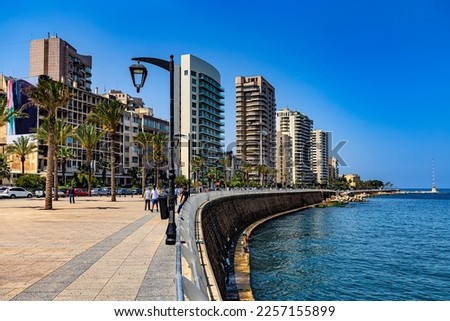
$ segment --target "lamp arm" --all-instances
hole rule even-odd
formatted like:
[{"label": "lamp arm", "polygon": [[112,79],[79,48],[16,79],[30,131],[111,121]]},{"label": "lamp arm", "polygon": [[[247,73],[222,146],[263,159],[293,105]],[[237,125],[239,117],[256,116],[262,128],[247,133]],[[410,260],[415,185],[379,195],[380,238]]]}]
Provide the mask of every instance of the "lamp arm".
[{"label": "lamp arm", "polygon": [[[133,61],[136,61],[149,63],[155,65],[168,71],[170,71],[170,63],[169,61],[157,58],[145,57],[135,57],[137,58],[132,58]],[[172,58],[174,56],[171,56],[171,60]]]}]

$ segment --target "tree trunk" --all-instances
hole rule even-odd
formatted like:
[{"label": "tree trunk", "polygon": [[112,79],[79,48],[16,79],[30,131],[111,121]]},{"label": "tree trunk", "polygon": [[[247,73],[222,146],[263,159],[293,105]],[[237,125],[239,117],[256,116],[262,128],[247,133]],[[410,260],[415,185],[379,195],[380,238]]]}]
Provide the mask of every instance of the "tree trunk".
[{"label": "tree trunk", "polygon": [[87,151],[86,159],[88,167],[88,195],[91,196],[91,179],[92,175],[91,162],[91,152],[89,151]]},{"label": "tree trunk", "polygon": [[145,177],[146,179],[145,174],[146,174],[145,170],[145,166],[143,166],[142,169],[142,176],[141,189],[141,193],[142,197],[144,196],[145,186]]},{"label": "tree trunk", "polygon": [[24,170],[25,156],[21,156],[22,171],[22,175],[23,175],[25,171]]},{"label": "tree trunk", "polygon": [[110,158],[111,164],[110,163],[111,173],[111,201],[114,202],[116,201],[116,186],[115,179],[115,154],[114,150],[115,140],[115,135],[111,134],[111,146],[110,150],[111,150],[110,154]]},{"label": "tree trunk", "polygon": [[55,116],[49,116],[49,121],[48,136],[49,134],[48,142],[47,165],[46,185],[45,190],[45,201],[44,210],[52,210],[52,192],[53,170],[53,166],[55,150],[54,138]]},{"label": "tree trunk", "polygon": [[58,160],[56,156],[56,147],[55,149],[54,166],[53,184],[54,190],[53,188],[54,194],[54,200],[57,201],[58,201],[58,180]]},{"label": "tree trunk", "polygon": [[65,186],[66,184],[66,159],[64,159],[66,158],[62,159],[62,180]]}]

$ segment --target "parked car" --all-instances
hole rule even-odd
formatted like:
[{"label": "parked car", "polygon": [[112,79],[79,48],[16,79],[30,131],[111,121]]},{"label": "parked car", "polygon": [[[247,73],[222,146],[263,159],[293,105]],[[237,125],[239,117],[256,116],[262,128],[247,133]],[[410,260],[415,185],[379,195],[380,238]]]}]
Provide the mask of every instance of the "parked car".
[{"label": "parked car", "polygon": [[116,193],[118,195],[132,195],[132,193],[130,189],[126,188],[119,188]]},{"label": "parked car", "polygon": [[[88,196],[88,193],[87,189],[81,188],[74,188],[74,195],[77,196]],[[66,192],[66,196],[70,195],[69,194],[70,189],[69,188]]]},{"label": "parked car", "polygon": [[20,198],[18,197],[27,198],[32,198],[33,194],[29,191],[28,191],[21,187],[7,187],[7,188],[1,191],[0,194],[0,198]]},{"label": "parked car", "polygon": [[97,190],[97,195],[102,196],[112,195],[111,194],[111,189],[107,187],[103,188],[101,188],[98,192]]},{"label": "parked car", "polygon": [[[36,190],[35,192],[35,196],[39,198],[45,196],[45,190]],[[65,197],[66,195],[65,193],[66,189],[62,189],[58,190],[58,196],[61,197]],[[54,193],[54,189],[52,189],[52,193]]]},{"label": "parked car", "polygon": [[135,188],[130,190],[132,196],[133,195],[141,195],[142,193],[142,189],[140,188]]}]

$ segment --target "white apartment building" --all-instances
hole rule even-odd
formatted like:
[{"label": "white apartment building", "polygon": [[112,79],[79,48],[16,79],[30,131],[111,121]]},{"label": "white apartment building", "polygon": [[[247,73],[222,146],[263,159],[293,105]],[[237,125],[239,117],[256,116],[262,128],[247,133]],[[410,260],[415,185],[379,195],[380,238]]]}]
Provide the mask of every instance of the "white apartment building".
[{"label": "white apartment building", "polygon": [[[224,97],[224,90],[221,84],[220,74],[217,69],[207,62],[191,54],[181,55],[179,97],[180,104],[175,104],[175,132],[176,138],[179,142],[177,151],[176,162],[178,169],[178,173],[188,177],[189,169],[191,166],[191,160],[196,157],[201,157],[205,168],[221,166],[220,161],[224,154],[224,105],[223,101]],[[192,178],[193,173],[190,173]]]},{"label": "white apartment building", "polygon": [[[302,186],[314,183],[314,177],[311,164],[311,140],[313,121],[303,114],[297,111],[293,111],[286,107],[276,112],[277,146],[276,151],[278,160],[285,159],[286,161],[277,163],[277,184],[286,184],[290,186]],[[282,139],[279,137],[285,137]]]},{"label": "white apartment building", "polygon": [[324,185],[328,184],[330,175],[329,170],[330,161],[329,160],[329,145],[330,147],[329,133],[322,130],[312,130],[312,143],[311,154],[312,170],[315,176],[315,180],[317,184]]}]

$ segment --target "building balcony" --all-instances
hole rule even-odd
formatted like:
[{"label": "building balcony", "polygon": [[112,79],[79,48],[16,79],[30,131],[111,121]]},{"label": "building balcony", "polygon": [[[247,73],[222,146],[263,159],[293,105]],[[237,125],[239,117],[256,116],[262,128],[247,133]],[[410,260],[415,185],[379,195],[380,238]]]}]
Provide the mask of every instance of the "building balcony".
[{"label": "building balcony", "polygon": [[212,93],[211,92],[207,90],[199,89],[199,94],[207,97],[211,99],[219,104],[223,105],[223,102],[220,100],[224,98],[223,95],[220,96],[216,94]]},{"label": "building balcony", "polygon": [[[220,113],[224,113],[224,110],[223,103],[218,104],[218,103],[211,100],[203,97],[199,97],[199,102],[211,107],[218,111]],[[200,108],[202,107],[200,103]]]},{"label": "building balcony", "polygon": [[[203,88],[210,92],[214,95],[218,96],[220,99],[224,99],[225,97],[216,87],[212,86],[209,84],[204,82],[200,82],[199,85],[200,88]],[[202,89],[200,89],[200,92],[202,92]]]},{"label": "building balcony", "polygon": [[210,77],[204,74],[200,73],[199,78],[199,79],[207,82],[217,89],[218,91],[223,92],[225,91],[223,87],[216,81]]}]

